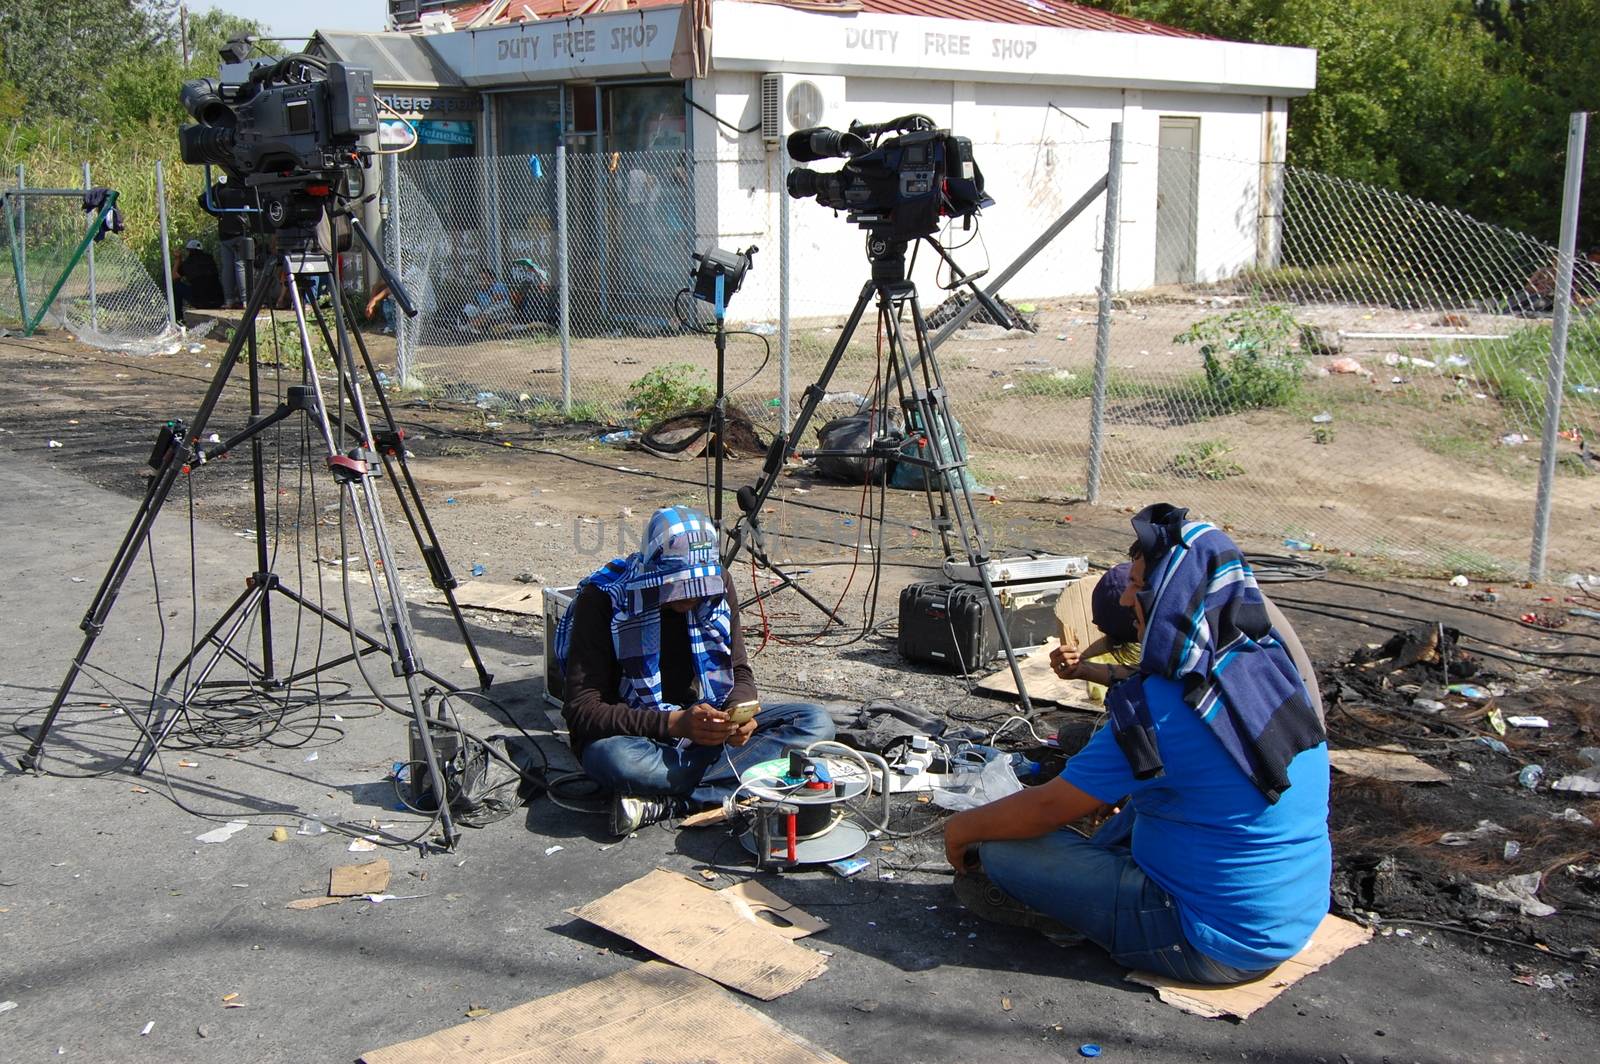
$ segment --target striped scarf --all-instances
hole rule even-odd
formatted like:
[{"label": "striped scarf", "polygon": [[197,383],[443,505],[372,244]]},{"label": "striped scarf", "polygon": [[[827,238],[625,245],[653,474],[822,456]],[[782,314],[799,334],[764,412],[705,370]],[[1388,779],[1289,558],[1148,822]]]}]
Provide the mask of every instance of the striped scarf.
[{"label": "striped scarf", "polygon": [[[1161,504],[1144,510],[1133,520],[1146,561],[1146,586],[1139,596],[1146,617],[1141,672],[1180,681],[1186,701],[1214,733],[1232,759],[1270,802],[1275,802],[1289,785],[1287,766],[1298,753],[1325,742],[1325,734],[1287,651],[1273,630],[1255,579],[1233,541],[1210,523],[1185,520],[1186,511]],[[1124,683],[1111,691],[1106,703],[1116,739],[1139,779],[1158,777],[1163,769],[1141,683]]]},{"label": "striped scarf", "polygon": [[[614,560],[579,584],[577,595],[590,586],[604,592],[610,600],[612,645],[621,671],[620,697],[634,708],[669,712],[683,707],[664,701],[660,671],[661,611],[663,604],[692,598],[701,600],[685,615],[700,700],[719,707],[733,688],[731,615],[724,597],[725,590],[716,529],[707,516],[688,507],[669,507],[656,511],[647,523],[642,550]],[[564,672],[571,641],[573,610],[569,608],[557,628],[554,651],[559,668]]]}]

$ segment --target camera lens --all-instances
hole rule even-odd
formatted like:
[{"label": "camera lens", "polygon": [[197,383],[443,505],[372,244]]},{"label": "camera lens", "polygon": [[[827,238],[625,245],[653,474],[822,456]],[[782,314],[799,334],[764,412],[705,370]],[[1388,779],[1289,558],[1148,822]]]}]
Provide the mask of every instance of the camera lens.
[{"label": "camera lens", "polygon": [[794,168],[789,173],[787,179],[787,188],[789,195],[793,198],[801,198],[814,197],[818,192],[820,175],[814,171],[804,168]]},{"label": "camera lens", "polygon": [[837,157],[854,156],[865,152],[867,148],[865,141],[859,136],[829,128],[823,128],[813,131],[811,138],[811,145],[814,152],[820,157]]},{"label": "camera lens", "polygon": [[189,114],[202,123],[209,125],[233,125],[233,113],[219,95],[217,80],[210,78],[200,78],[184,82],[179,91],[179,99]]},{"label": "camera lens", "polygon": [[184,163],[191,165],[202,165],[208,163],[219,165],[229,165],[233,160],[233,149],[235,141],[235,134],[232,128],[202,125],[188,125],[179,130],[180,155]]}]

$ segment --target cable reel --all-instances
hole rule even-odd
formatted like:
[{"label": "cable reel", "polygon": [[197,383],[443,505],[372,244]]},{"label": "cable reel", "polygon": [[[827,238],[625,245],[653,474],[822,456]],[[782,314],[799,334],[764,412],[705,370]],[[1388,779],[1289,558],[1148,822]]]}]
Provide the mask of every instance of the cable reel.
[{"label": "cable reel", "polygon": [[[752,824],[740,837],[740,843],[754,855],[757,869],[829,863],[859,854],[886,825],[889,818],[890,770],[883,758],[831,741],[822,741],[782,758],[759,763],[741,773],[739,790],[754,796],[757,802],[749,809]],[[879,808],[875,818],[852,803],[870,796],[875,788],[879,796]]]}]

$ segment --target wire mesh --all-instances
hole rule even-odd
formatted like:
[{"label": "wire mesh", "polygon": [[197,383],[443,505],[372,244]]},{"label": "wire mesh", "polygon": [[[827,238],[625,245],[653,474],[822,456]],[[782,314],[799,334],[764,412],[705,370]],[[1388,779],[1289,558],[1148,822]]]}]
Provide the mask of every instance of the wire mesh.
[{"label": "wire mesh", "polygon": [[[1099,504],[1130,507],[1168,498],[1259,540],[1325,548],[1326,557],[1381,556],[1411,568],[1491,573],[1525,566],[1542,421],[1556,250],[1536,240],[1382,189],[1290,167],[1135,141],[1125,144],[1111,314],[1101,323],[1096,292],[1104,251],[1104,197],[1098,198],[1004,287],[1014,320],[970,323],[937,350],[954,411],[967,435],[975,480],[1001,497],[1081,499],[1087,490],[1097,330],[1109,328]],[[787,356],[791,416],[837,346],[841,357],[804,448],[827,419],[856,409],[880,371],[884,347],[871,311],[848,339],[840,326],[870,275],[862,231],[815,202],[784,197],[785,163],[777,152],[725,157],[646,152],[400,162],[399,265],[423,312],[400,324],[412,382],[450,399],[640,427],[672,409],[705,405],[715,370],[714,344],[699,331],[710,311],[687,294],[693,251],[759,245],[754,267],[729,305],[728,379],[734,403],[770,432],[780,426],[780,347]],[[952,224],[938,235],[950,261],[925,244],[913,250],[908,270],[934,327],[945,320],[966,276],[983,285],[1107,173],[1108,141],[1085,139],[975,146],[995,202],[975,229]],[[1550,566],[1593,569],[1582,533],[1600,503],[1600,477],[1586,446],[1600,431],[1600,322],[1591,311],[1600,273],[1580,262],[1566,376]],[[779,233],[787,212],[789,257],[781,264]]]},{"label": "wire mesh", "polygon": [[[175,348],[181,335],[168,319],[164,290],[117,233],[106,233],[74,264],[73,257],[98,213],[84,210],[77,196],[48,196],[24,190],[7,189],[4,204],[12,224],[0,226],[0,313],[21,326],[24,306],[32,320],[59,280],[62,284],[40,323],[64,329],[82,342],[101,349],[147,354]],[[23,286],[20,301],[17,266],[20,258]]]}]

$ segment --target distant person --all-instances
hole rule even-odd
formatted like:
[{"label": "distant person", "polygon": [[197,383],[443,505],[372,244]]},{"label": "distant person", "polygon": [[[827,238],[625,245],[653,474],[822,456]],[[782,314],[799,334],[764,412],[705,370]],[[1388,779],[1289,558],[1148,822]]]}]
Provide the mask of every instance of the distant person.
[{"label": "distant person", "polygon": [[365,306],[365,317],[370,321],[381,311],[383,323],[380,334],[388,336],[395,336],[397,329],[396,304],[387,281],[380,281],[373,290]]},{"label": "distant person", "polygon": [[197,239],[190,239],[179,252],[174,272],[174,310],[176,319],[182,324],[187,308],[215,309],[221,307],[224,301],[222,282],[216,261]]},{"label": "distant person", "polygon": [[[248,294],[246,288],[246,265],[249,255],[250,214],[244,212],[252,205],[247,190],[228,183],[225,176],[212,185],[209,198],[211,211],[216,218],[219,242],[220,272],[224,304],[227,309],[241,309]],[[207,196],[203,193],[199,199],[202,209],[207,209]]]},{"label": "distant person", "polygon": [[736,790],[741,771],[834,736],[833,722],[821,707],[810,703],[763,704],[754,716],[737,723],[731,715],[759,698],[743,640],[736,594],[717,554],[717,532],[707,515],[684,506],[658,509],[648,521],[640,550],[610,563],[583,580],[557,630],[553,651],[566,683],[564,713],[572,746],[589,778],[612,792],[610,832],[623,837],[640,826],[721,802]]},{"label": "distant person", "polygon": [[[1547,313],[1553,311],[1559,273],[1559,254],[1552,254],[1550,262],[1534,271],[1524,284],[1524,290],[1510,301],[1509,313],[1524,316]],[[1600,244],[1591,247],[1575,259],[1571,287],[1573,305],[1587,306],[1600,299]]]},{"label": "distant person", "polygon": [[496,324],[510,320],[514,309],[509,287],[497,279],[487,267],[480,267],[476,272],[476,284],[469,299],[462,309],[462,327],[466,332],[479,333]]},{"label": "distant person", "polygon": [[1123,603],[1132,563],[1123,562],[1104,573],[1091,593],[1091,621],[1102,634],[1085,648],[1064,645],[1051,652],[1052,663],[1060,677],[1082,679],[1087,683],[1091,702],[1102,703],[1108,688],[1137,672],[1142,651],[1135,616],[1131,608]]}]

